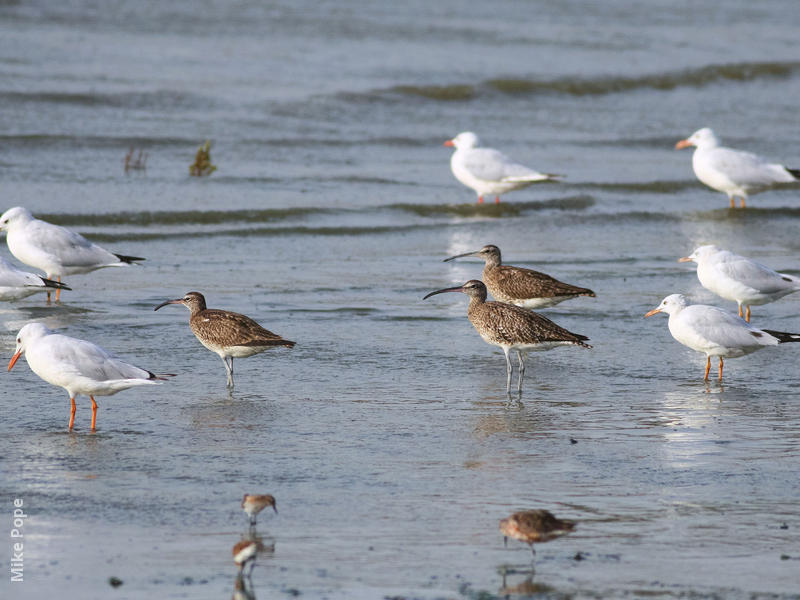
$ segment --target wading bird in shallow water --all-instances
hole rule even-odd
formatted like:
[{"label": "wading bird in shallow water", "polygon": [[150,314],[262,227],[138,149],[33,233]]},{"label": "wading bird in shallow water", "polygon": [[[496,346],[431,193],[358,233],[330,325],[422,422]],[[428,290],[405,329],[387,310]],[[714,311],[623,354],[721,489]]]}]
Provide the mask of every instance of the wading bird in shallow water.
[{"label": "wading bird in shallow water", "polygon": [[264,509],[268,507],[272,508],[276,514],[278,513],[274,496],[267,494],[262,495],[248,494],[244,494],[241,506],[245,513],[249,516],[250,524],[253,528],[256,524],[256,516]]},{"label": "wading bird in shallow water", "polygon": [[4,258],[0,256],[0,301],[12,301],[19,300],[39,292],[49,292],[55,289],[61,289],[72,290],[64,284],[21,270],[15,267]]},{"label": "wading bird in shallow water", "polygon": [[[800,290],[800,278],[783,273],[779,273],[760,263],[717,247],[713,245],[706,245],[696,248],[691,255],[678,259],[678,262],[697,262],[697,275],[700,282],[705,288],[725,299],[737,302],[738,306],[739,316],[750,322],[751,312],[751,305],[761,305],[773,302],[787,295]],[[742,311],[746,306],[746,314]]]},{"label": "wading bird in shallow water", "polygon": [[438,290],[426,295],[423,299],[445,292],[461,292],[469,295],[468,318],[485,342],[500,347],[504,352],[507,365],[507,393],[510,393],[512,369],[509,351],[516,350],[519,362],[518,392],[521,392],[525,367],[524,362],[527,352],[548,350],[563,345],[573,345],[590,348],[585,342],[588,337],[570,332],[537,313],[512,305],[494,301],[487,302],[487,288],[480,280],[471,280],[460,286]]},{"label": "wading bird in shallow water", "polygon": [[695,145],[692,161],[693,170],[696,176],[702,183],[715,190],[726,193],[729,199],[731,208],[735,208],[735,197],[740,197],[740,207],[745,209],[747,195],[753,195],[784,183],[790,183],[800,181],[800,169],[792,169],[780,164],[770,163],[762,157],[752,153],[733,149],[721,146],[719,140],[710,128],[702,128],[687,138],[676,143],[675,149],[681,149]]},{"label": "wading bird in shallow water", "polygon": [[[143,258],[114,254],[91,242],[82,236],[68,229],[34,218],[26,208],[14,207],[6,211],[0,218],[0,231],[7,230],[7,243],[10,251],[21,262],[44,271],[48,279],[56,279],[60,284],[62,275],[82,274],[106,267],[127,267]],[[61,290],[57,288],[55,300],[59,300]],[[50,292],[48,291],[46,300],[50,301]]]},{"label": "wading bird in shallow water", "polygon": [[735,315],[717,307],[706,305],[689,305],[686,297],[680,294],[673,294],[663,299],[659,306],[646,313],[645,318],[661,312],[669,315],[668,326],[673,338],[682,344],[696,351],[705,353],[707,357],[704,380],[708,382],[712,356],[719,356],[719,381],[723,380],[723,358],[734,358],[746,355],[766,347],[789,342],[800,342],[800,334],[789,333],[756,328]]},{"label": "wading bird in shallow water", "polygon": [[576,524],[572,521],[559,519],[547,510],[540,509],[517,512],[499,522],[499,528],[504,537],[504,543],[507,543],[507,538],[509,537],[529,544],[533,555],[535,555],[534,543],[546,542],[569,533],[574,530]]},{"label": "wading bird in shallow water", "polygon": [[157,384],[173,374],[158,375],[125,362],[111,355],[101,347],[87,341],[54,333],[41,323],[29,323],[20,330],[16,339],[16,350],[8,365],[8,372],[13,368],[20,356],[24,353],[31,370],[48,383],[64,388],[69,395],[71,403],[69,430],[73,428],[76,410],[75,397],[81,394],[90,396],[92,408],[91,430],[95,431],[97,408],[94,396],[109,396],[131,387]]},{"label": "wading bird in shallow water", "polygon": [[231,390],[234,386],[233,371],[233,359],[248,357],[278,346],[293,347],[295,342],[286,340],[264,328],[247,316],[227,310],[207,309],[204,296],[198,292],[188,292],[184,297],[166,301],[154,308],[156,311],[169,304],[182,304],[190,310],[190,328],[202,345],[218,355],[224,362],[227,374],[227,385]]},{"label": "wading bird in shallow water", "polygon": [[530,309],[536,309],[550,307],[566,300],[580,296],[596,297],[591,289],[577,287],[560,281],[546,274],[525,268],[501,264],[501,251],[496,245],[487,245],[477,251],[464,253],[444,259],[445,262],[464,257],[471,256],[482,258],[485,262],[482,279],[491,295],[498,301]]},{"label": "wading bird in shallow water", "polygon": [[541,173],[515,162],[503,153],[491,148],[479,147],[478,137],[473,132],[462,132],[452,139],[444,142],[444,146],[456,147],[451,159],[451,170],[458,181],[475,191],[478,196],[478,203],[483,203],[485,195],[495,195],[495,202],[499,204],[499,195],[529,186],[538,182],[557,181],[559,175]]},{"label": "wading bird in shallow water", "polygon": [[255,563],[256,556],[263,546],[256,540],[246,539],[240,541],[234,545],[232,551],[234,562],[239,569],[239,573],[243,573],[244,569],[248,562],[250,563],[249,577],[252,573]]}]

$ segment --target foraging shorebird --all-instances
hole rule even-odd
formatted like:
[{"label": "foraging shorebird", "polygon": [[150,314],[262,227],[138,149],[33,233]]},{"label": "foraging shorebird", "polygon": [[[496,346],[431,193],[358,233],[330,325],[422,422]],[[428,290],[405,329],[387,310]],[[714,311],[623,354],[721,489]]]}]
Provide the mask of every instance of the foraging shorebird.
[{"label": "foraging shorebird", "polygon": [[[48,279],[56,279],[60,284],[62,275],[82,274],[106,267],[127,267],[143,258],[114,254],[91,242],[82,236],[68,229],[34,218],[26,208],[14,207],[6,211],[0,218],[0,231],[7,230],[7,244],[12,254],[22,262],[45,272]],[[60,297],[60,289],[56,289],[56,302]],[[50,302],[50,291],[46,297]]]},{"label": "foraging shorebird", "polygon": [[451,158],[451,169],[457,180],[477,193],[479,203],[483,203],[485,195],[495,195],[495,202],[499,204],[499,195],[529,186],[538,182],[557,181],[559,175],[541,173],[515,162],[503,153],[491,148],[479,147],[478,137],[473,132],[462,132],[452,139],[444,142],[444,146],[452,147],[456,149]]},{"label": "foraging shorebird", "polygon": [[39,292],[48,292],[54,289],[61,289],[72,290],[64,284],[18,269],[4,258],[0,256],[0,301],[11,301],[18,300]]},{"label": "foraging shorebird", "polygon": [[525,268],[501,264],[501,251],[496,245],[487,245],[477,251],[464,253],[444,259],[445,262],[468,256],[475,256],[483,259],[485,264],[482,274],[482,279],[491,295],[499,301],[530,309],[536,309],[554,306],[563,301],[580,296],[595,297],[595,293],[590,289],[574,286],[560,281],[546,274]]},{"label": "foraging shorebird", "polygon": [[770,163],[764,158],[755,154],[721,146],[719,140],[710,128],[702,128],[687,138],[676,143],[675,149],[681,149],[695,145],[692,161],[693,170],[696,176],[702,183],[715,190],[726,193],[730,202],[730,208],[735,208],[735,197],[740,197],[740,207],[744,209],[748,195],[758,193],[780,184],[800,181],[800,169],[792,169],[780,164]]},{"label": "foraging shorebird", "polygon": [[689,305],[686,297],[681,294],[673,294],[663,299],[659,306],[646,313],[645,318],[661,312],[669,315],[668,328],[674,339],[680,343],[696,351],[705,353],[707,357],[704,380],[708,382],[712,356],[719,356],[719,381],[723,380],[723,358],[734,358],[746,355],[766,347],[789,342],[800,342],[800,334],[789,333],[757,328],[747,323],[744,319],[717,307],[706,305]]},{"label": "foraging shorebird", "polygon": [[[738,306],[739,316],[750,322],[751,312],[751,305],[761,305],[773,302],[785,296],[800,290],[800,278],[792,275],[777,272],[762,264],[713,245],[706,245],[696,248],[691,255],[678,259],[678,262],[697,262],[697,275],[700,282],[705,288],[725,299],[737,302]],[[747,308],[743,315],[743,307]]]},{"label": "foraging shorebird", "polygon": [[19,332],[16,339],[16,350],[8,365],[9,372],[23,353],[32,371],[48,383],[64,388],[69,395],[71,403],[69,430],[73,429],[76,408],[75,397],[80,394],[90,396],[92,408],[91,430],[95,431],[97,408],[94,396],[109,396],[131,387],[156,384],[173,375],[167,374],[158,375],[125,362],[111,355],[101,347],[87,341],[54,333],[40,322],[26,324]]},{"label": "foraging shorebird", "polygon": [[517,512],[500,521],[499,528],[504,537],[504,543],[508,544],[506,538],[510,537],[530,545],[531,551],[535,557],[534,543],[546,542],[569,533],[574,530],[576,524],[572,521],[559,519],[547,510],[538,509]]},{"label": "foraging shorebird", "polygon": [[198,292],[188,292],[184,297],[166,301],[155,307],[156,311],[169,304],[182,304],[190,310],[190,328],[202,345],[218,355],[224,362],[227,374],[227,385],[231,390],[234,386],[233,371],[233,359],[248,357],[277,346],[293,347],[295,342],[286,340],[264,328],[247,316],[227,310],[207,309],[204,296]]},{"label": "foraging shorebird", "polygon": [[249,517],[250,521],[250,525],[254,527],[256,524],[256,516],[264,509],[268,507],[272,508],[276,514],[278,513],[274,496],[267,494],[262,495],[244,494],[241,507]]},{"label": "foraging shorebird", "polygon": [[480,280],[471,280],[460,286],[437,290],[426,295],[423,299],[445,292],[461,292],[469,295],[468,318],[485,342],[500,347],[504,352],[507,365],[507,393],[510,393],[512,366],[509,351],[516,350],[519,362],[518,392],[521,393],[523,376],[525,369],[524,359],[529,351],[542,351],[565,345],[573,345],[590,348],[585,342],[588,337],[570,332],[537,313],[512,305],[500,302],[487,301],[487,288]]}]

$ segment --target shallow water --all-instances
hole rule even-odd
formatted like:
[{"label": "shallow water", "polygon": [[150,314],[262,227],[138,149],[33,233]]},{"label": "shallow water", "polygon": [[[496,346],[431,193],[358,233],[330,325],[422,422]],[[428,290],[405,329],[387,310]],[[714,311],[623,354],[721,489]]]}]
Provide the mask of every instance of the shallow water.
[{"label": "shallow water", "polygon": [[[117,252],[148,257],[145,266],[74,276],[60,306],[46,306],[40,295],[0,307],[0,355],[11,357],[16,330],[33,319],[102,345],[144,368],[179,374],[164,386],[101,398],[97,434],[88,433],[89,400],[80,398],[75,432],[67,434],[68,398],[32,374],[23,360],[3,379],[0,478],[10,530],[15,497],[24,501],[24,584],[0,578],[1,597],[120,598],[228,598],[236,577],[229,550],[247,529],[239,504],[243,491],[275,494],[280,512],[257,528],[276,547],[260,557],[251,581],[258,598],[488,598],[510,594],[547,597],[796,597],[800,593],[798,349],[790,344],[726,363],[726,383],[701,382],[704,359],[671,339],[664,318],[641,316],[673,291],[733,309],[701,288],[691,266],[675,262],[701,243],[716,243],[787,272],[800,274],[800,188],[788,187],[751,198],[747,211],[730,211],[726,198],[695,181],[688,152],[672,151],[674,143],[703,125],[713,126],[724,141],[800,166],[798,14],[794,2],[666,3],[492,3],[465,8],[455,3],[223,3],[1,3],[0,13],[0,158],[5,208],[24,204],[40,217],[71,227]],[[589,336],[594,349],[566,348],[530,356],[521,403],[507,404],[503,353],[483,343],[466,320],[466,297],[448,294],[421,301],[425,293],[480,276],[480,262],[441,260],[491,242],[501,247],[505,262],[535,268],[598,292],[546,311],[559,325]],[[220,360],[194,340],[183,307],[152,308],[193,288],[205,293],[210,306],[240,311],[299,344],[236,362],[237,390],[229,396]],[[443,141],[466,129],[538,170],[566,174],[566,180],[508,194],[500,205],[476,206],[474,195],[451,177]],[[533,576],[529,548],[513,541],[504,549],[496,522],[515,510],[537,506],[580,522],[574,535],[539,547]],[[798,296],[754,309],[754,324],[800,332]],[[207,138],[218,172],[201,180],[186,175],[196,149]],[[123,174],[122,159],[131,146],[148,151],[147,171]],[[13,548],[6,542],[0,555],[7,566]],[[111,591],[112,575],[125,583]]]}]

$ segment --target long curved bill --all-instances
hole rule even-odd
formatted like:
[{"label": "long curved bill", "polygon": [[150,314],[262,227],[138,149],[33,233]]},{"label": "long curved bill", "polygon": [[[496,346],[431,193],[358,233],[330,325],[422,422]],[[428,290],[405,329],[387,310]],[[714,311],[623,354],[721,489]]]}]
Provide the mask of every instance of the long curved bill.
[{"label": "long curved bill", "polygon": [[692,144],[688,139],[685,139],[678,141],[675,146],[675,149],[678,150],[683,149],[692,145]]},{"label": "long curved bill", "polygon": [[12,357],[8,365],[7,371],[11,371],[14,366],[20,357],[22,353],[21,350],[15,353]]},{"label": "long curved bill", "polygon": [[473,252],[469,252],[453,256],[450,257],[443,260],[443,262],[447,262],[459,258],[478,255],[477,254],[481,251],[471,251]]},{"label": "long curved bill", "polygon": [[656,308],[651,310],[644,315],[645,318],[648,317],[655,315],[657,313],[662,312],[660,308]]},{"label": "long curved bill", "polygon": [[693,259],[690,257],[682,257],[678,259],[677,262],[683,263],[684,262],[692,262]]},{"label": "long curved bill", "polygon": [[424,300],[434,295],[447,292],[463,292],[463,286],[458,286],[456,287],[447,288],[434,291],[426,295],[423,299]]},{"label": "long curved bill", "polygon": [[162,303],[154,308],[154,312],[165,306],[171,304],[180,304],[184,303],[182,298],[179,299],[175,299],[166,301]]}]

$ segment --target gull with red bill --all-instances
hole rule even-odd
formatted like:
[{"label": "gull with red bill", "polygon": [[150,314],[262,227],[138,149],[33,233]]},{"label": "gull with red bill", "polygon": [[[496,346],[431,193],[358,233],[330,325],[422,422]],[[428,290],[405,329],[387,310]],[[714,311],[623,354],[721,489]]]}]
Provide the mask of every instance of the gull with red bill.
[{"label": "gull with red bill", "polygon": [[570,332],[537,313],[509,304],[493,301],[487,301],[487,289],[483,282],[476,280],[471,280],[460,286],[442,289],[427,294],[423,299],[445,292],[460,292],[469,296],[468,317],[474,327],[485,342],[500,347],[504,352],[507,365],[507,388],[505,392],[510,393],[512,367],[509,352],[515,349],[519,362],[518,392],[521,393],[525,367],[524,360],[529,351],[543,351],[565,345],[572,345],[588,348],[592,347],[585,343],[588,337]]},{"label": "gull with red bill", "polygon": [[[7,231],[7,244],[12,254],[21,262],[44,271],[48,279],[55,279],[60,283],[63,275],[81,274],[108,267],[125,267],[146,259],[137,257],[114,254],[70,230],[33,217],[29,210],[23,207],[14,207],[6,211],[0,218],[0,231]],[[61,288],[57,288],[55,300],[59,301]],[[46,297],[50,302],[50,291]]]},{"label": "gull with red bill", "polygon": [[751,305],[762,305],[773,302],[787,295],[800,291],[800,278],[784,273],[779,273],[758,262],[712,245],[705,245],[697,248],[689,256],[678,259],[678,262],[695,262],[697,266],[697,275],[700,282],[705,288],[725,299],[737,302],[738,306],[739,316],[750,322],[751,312]]},{"label": "gull with red bill", "polygon": [[715,190],[726,193],[730,201],[730,208],[735,208],[735,197],[740,197],[740,207],[745,208],[746,200],[749,196],[782,184],[800,181],[800,169],[793,169],[777,163],[770,163],[764,158],[752,153],[721,146],[719,140],[710,128],[701,128],[689,137],[676,143],[675,149],[681,149],[692,146],[696,147],[692,159],[692,164],[695,175],[702,183]]},{"label": "gull with red bill", "polygon": [[76,410],[75,397],[80,394],[90,396],[92,408],[91,431],[95,430],[98,405],[93,396],[109,396],[132,387],[157,384],[174,375],[156,374],[118,359],[99,346],[87,341],[55,333],[41,323],[33,322],[21,328],[16,339],[16,350],[8,365],[9,372],[24,353],[30,369],[46,382],[64,388],[69,395],[71,404],[69,430],[73,429]]},{"label": "gull with red bill", "polygon": [[712,356],[719,357],[719,381],[723,378],[723,359],[740,357],[752,353],[765,347],[791,342],[800,342],[800,334],[756,328],[734,314],[714,306],[697,304],[689,305],[687,298],[681,294],[672,294],[663,299],[659,305],[645,314],[645,318],[661,312],[669,315],[668,326],[673,338],[680,343],[696,351],[705,353],[707,357],[704,380],[708,382]]},{"label": "gull with red bill", "polygon": [[524,188],[538,182],[557,181],[560,175],[541,173],[514,161],[504,154],[492,148],[480,147],[477,135],[472,132],[462,132],[452,139],[444,142],[444,146],[452,147],[456,149],[451,158],[451,170],[458,181],[475,191],[478,197],[478,203],[483,203],[485,195],[494,195],[497,204],[501,194]]}]

